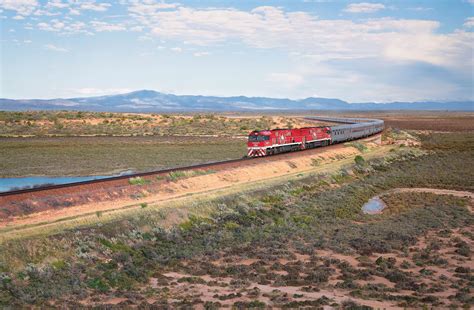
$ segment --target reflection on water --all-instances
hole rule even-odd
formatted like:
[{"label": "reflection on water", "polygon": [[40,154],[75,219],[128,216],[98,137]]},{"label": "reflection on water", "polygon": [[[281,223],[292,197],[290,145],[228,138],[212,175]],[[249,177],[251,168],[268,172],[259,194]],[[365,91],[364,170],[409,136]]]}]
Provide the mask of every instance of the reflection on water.
[{"label": "reflection on water", "polygon": [[368,214],[372,214],[381,213],[381,211],[385,208],[385,204],[379,197],[375,197],[371,199],[368,202],[363,205],[362,210],[364,213]]},{"label": "reflection on water", "polygon": [[55,184],[63,184],[90,180],[107,178],[112,176],[86,176],[82,177],[31,177],[9,178],[0,178],[0,192],[10,191],[12,190],[28,188],[38,187]]}]

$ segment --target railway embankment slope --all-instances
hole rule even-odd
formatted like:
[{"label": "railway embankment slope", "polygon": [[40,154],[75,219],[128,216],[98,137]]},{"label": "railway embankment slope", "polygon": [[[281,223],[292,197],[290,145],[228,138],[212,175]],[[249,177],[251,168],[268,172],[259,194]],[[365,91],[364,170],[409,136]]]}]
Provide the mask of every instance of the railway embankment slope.
[{"label": "railway embankment slope", "polygon": [[335,145],[328,147],[264,158],[227,164],[219,164],[202,169],[172,172],[164,174],[149,175],[141,178],[132,178],[68,188],[36,192],[15,196],[0,197],[0,240],[5,240],[19,236],[43,233],[99,222],[110,221],[142,211],[158,210],[173,204],[187,204],[198,199],[212,198],[242,191],[251,191],[274,183],[283,182],[312,173],[335,173],[345,166],[353,165],[355,156],[362,155],[367,159],[381,157],[389,153],[391,145],[380,145],[381,136],[377,135],[360,142]]}]

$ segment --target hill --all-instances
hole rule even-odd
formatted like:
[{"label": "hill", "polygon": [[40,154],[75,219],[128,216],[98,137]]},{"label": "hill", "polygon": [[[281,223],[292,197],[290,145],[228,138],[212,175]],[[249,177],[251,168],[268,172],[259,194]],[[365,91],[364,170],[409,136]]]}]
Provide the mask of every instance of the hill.
[{"label": "hill", "polygon": [[462,111],[474,111],[474,101],[433,102],[435,101],[417,102],[365,103],[349,103],[338,99],[318,98],[312,97],[300,100],[282,99],[262,97],[249,97],[241,96],[227,97],[205,96],[181,95],[167,94],[151,90],[141,90],[124,94],[104,96],[75,98],[61,99],[0,99],[0,109],[13,111],[36,110],[72,110],[118,112],[144,112],[199,111],[251,111],[274,110],[439,110]]}]

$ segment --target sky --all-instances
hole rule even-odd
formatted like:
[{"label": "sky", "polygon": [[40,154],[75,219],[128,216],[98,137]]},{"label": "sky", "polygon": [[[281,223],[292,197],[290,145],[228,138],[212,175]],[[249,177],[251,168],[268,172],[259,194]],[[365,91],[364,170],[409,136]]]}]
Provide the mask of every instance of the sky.
[{"label": "sky", "polygon": [[114,94],[146,89],[175,94],[230,96],[237,95],[300,99],[308,97],[338,98],[351,102],[364,102],[474,100],[474,0],[374,1],[310,0],[273,0],[251,1],[182,0],[175,1],[141,0],[100,1],[96,0],[0,0],[0,98],[72,98]]}]

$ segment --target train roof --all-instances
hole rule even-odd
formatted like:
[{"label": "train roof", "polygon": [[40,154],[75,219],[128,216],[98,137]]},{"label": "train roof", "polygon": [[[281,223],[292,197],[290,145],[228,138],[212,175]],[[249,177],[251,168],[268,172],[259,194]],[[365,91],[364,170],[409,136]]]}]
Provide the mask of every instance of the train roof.
[{"label": "train roof", "polygon": [[338,125],[330,126],[312,126],[297,128],[277,128],[273,129],[261,130],[260,131],[256,130],[252,131],[249,135],[253,135],[257,134],[268,135],[273,131],[286,130],[295,130],[315,128],[325,128],[329,127],[331,130],[335,130],[353,128],[357,128],[364,127],[370,125],[384,125],[384,120],[361,118],[346,118],[324,117],[306,117],[306,119],[312,120],[327,121],[331,122],[340,123]]},{"label": "train roof", "polygon": [[264,132],[268,132],[280,130],[298,130],[303,129],[318,128],[322,128],[331,127],[329,126],[306,126],[308,127],[290,128],[277,128],[271,129],[259,130],[255,130],[250,133],[251,134]]}]

